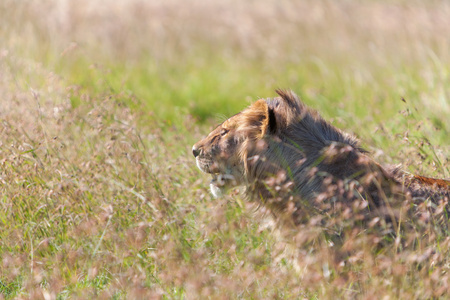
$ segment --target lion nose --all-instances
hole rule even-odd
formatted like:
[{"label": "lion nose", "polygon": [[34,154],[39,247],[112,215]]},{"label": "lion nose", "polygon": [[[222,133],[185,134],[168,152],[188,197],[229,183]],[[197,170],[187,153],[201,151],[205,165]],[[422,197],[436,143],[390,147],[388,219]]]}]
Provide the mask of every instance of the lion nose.
[{"label": "lion nose", "polygon": [[200,154],[201,150],[195,147],[195,144],[192,149],[192,150],[194,157],[196,157]]}]

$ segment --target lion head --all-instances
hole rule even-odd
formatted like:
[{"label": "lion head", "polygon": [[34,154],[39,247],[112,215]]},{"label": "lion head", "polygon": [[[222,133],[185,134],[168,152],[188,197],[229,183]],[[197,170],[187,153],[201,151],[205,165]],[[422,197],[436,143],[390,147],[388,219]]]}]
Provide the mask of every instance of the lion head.
[{"label": "lion head", "polygon": [[264,137],[268,124],[269,119],[268,114],[268,106],[264,100],[259,100],[245,110],[228,119],[217,127],[205,138],[194,145],[192,150],[195,157],[198,168],[204,172],[211,174],[213,178],[210,185],[213,195],[218,196],[222,194],[222,190],[228,187],[247,183],[246,172],[248,146],[255,143]]}]

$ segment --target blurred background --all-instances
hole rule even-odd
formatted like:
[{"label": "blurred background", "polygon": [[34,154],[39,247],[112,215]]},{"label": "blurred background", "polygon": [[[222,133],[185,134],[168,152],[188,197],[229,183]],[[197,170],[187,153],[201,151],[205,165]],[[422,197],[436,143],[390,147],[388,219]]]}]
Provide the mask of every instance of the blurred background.
[{"label": "blurred background", "polygon": [[112,89],[127,89],[161,117],[171,119],[174,107],[178,107],[203,120],[218,112],[228,114],[240,109],[243,103],[262,97],[274,96],[274,88],[291,88],[328,114],[340,109],[345,114],[366,116],[370,114],[376,120],[387,120],[402,107],[401,98],[428,108],[435,114],[449,113],[448,79],[450,56],[450,4],[446,1],[278,1],[271,0],[251,1],[218,0],[156,1],[130,0],[108,1],[73,1],[65,0],[23,1],[5,0],[0,2],[0,34],[2,51],[37,61],[60,73],[69,80],[93,89],[104,89],[93,77],[96,71],[105,72],[105,78]]}]

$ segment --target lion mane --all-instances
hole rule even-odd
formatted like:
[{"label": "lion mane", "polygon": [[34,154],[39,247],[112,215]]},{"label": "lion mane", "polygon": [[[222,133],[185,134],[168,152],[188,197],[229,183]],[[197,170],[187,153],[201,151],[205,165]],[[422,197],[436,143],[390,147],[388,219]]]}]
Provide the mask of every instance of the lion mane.
[{"label": "lion mane", "polygon": [[320,204],[330,207],[336,203],[351,203],[356,199],[361,199],[375,207],[384,207],[389,199],[401,197],[421,201],[429,199],[435,203],[443,202],[446,207],[450,196],[450,181],[409,174],[398,167],[384,167],[374,161],[360,145],[356,137],[340,130],[328,123],[315,111],[309,108],[291,91],[277,90],[279,97],[258,100],[246,109],[222,123],[205,138],[193,145],[193,153],[196,158],[197,165],[202,171],[212,174],[211,190],[215,196],[227,188],[245,184],[249,198],[260,200],[275,211],[286,211],[289,201],[295,197],[294,210],[300,210],[304,205],[313,206]]}]

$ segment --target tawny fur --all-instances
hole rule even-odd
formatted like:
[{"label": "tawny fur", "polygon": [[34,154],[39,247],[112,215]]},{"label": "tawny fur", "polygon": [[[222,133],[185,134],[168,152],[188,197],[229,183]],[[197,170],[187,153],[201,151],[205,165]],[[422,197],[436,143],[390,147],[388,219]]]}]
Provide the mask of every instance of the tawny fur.
[{"label": "tawny fur", "polygon": [[222,123],[205,138],[194,145],[193,150],[197,160],[197,165],[202,171],[213,174],[212,192],[229,186],[246,185],[248,197],[259,199],[276,211],[285,211],[289,199],[296,195],[295,209],[301,209],[302,205],[315,205],[315,203],[350,202],[359,198],[369,202],[373,207],[383,207],[390,198],[406,197],[418,201],[430,200],[435,203],[444,202],[446,207],[450,197],[450,181],[411,175],[396,167],[383,167],[370,158],[354,136],[343,132],[327,122],[315,111],[303,104],[293,92],[276,90],[280,97],[272,99],[260,99],[248,108]]}]

